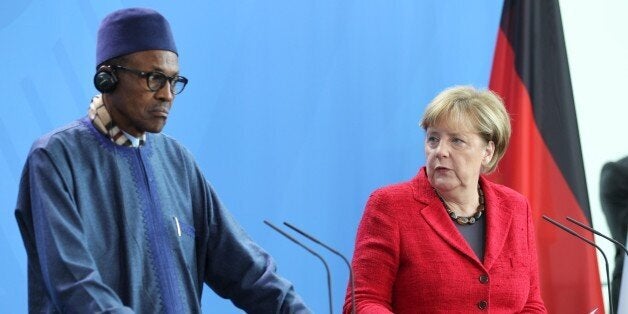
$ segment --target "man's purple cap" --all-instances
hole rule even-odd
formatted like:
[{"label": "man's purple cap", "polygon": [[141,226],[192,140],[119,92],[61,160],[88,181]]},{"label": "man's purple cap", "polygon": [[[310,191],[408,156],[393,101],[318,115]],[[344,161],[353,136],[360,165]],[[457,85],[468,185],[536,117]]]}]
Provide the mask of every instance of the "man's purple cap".
[{"label": "man's purple cap", "polygon": [[159,13],[151,9],[143,8],[127,8],[113,12],[104,18],[98,31],[96,58],[96,63],[97,67],[107,60],[117,57],[137,52],[149,50],[164,50],[171,51],[178,54],[168,21]]}]

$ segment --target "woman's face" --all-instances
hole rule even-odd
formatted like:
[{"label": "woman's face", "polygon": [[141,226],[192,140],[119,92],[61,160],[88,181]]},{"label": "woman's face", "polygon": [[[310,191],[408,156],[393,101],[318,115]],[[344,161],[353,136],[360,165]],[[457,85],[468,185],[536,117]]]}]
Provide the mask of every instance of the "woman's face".
[{"label": "woman's face", "polygon": [[449,121],[445,121],[426,130],[425,150],[426,158],[426,169],[429,182],[435,188],[441,192],[450,191],[460,188],[476,188],[483,165],[487,165],[494,153],[494,144],[491,140],[488,144],[479,134],[470,128]]}]

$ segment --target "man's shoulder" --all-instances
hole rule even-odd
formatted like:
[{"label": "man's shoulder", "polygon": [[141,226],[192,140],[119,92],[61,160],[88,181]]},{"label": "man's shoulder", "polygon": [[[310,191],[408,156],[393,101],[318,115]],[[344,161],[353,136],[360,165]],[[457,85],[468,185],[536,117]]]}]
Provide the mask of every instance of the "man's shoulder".
[{"label": "man's shoulder", "polygon": [[172,149],[184,151],[188,151],[183,144],[173,137],[167,134],[162,132],[163,133],[153,133],[147,134],[151,139],[152,143],[151,144],[168,149]]},{"label": "man's shoulder", "polygon": [[156,146],[160,150],[167,153],[171,153],[192,161],[194,161],[193,155],[191,153],[182,143],[173,137],[163,132],[159,133],[150,134],[151,139],[152,143],[150,144]]},{"label": "man's shoulder", "polygon": [[34,142],[31,148],[31,152],[37,149],[49,149],[60,143],[65,142],[69,140],[74,140],[78,137],[83,135],[87,130],[85,124],[81,119],[77,119],[63,126],[57,128],[43,135],[36,140]]},{"label": "man's shoulder", "polygon": [[155,142],[156,143],[162,145],[170,145],[182,148],[184,147],[178,140],[171,136],[165,133],[161,132],[159,133],[151,133],[147,135],[151,137],[152,137]]},{"label": "man's shoulder", "polygon": [[628,157],[625,157],[617,161],[610,161],[603,165],[601,172],[601,176],[603,180],[620,181],[624,181],[628,176]]}]

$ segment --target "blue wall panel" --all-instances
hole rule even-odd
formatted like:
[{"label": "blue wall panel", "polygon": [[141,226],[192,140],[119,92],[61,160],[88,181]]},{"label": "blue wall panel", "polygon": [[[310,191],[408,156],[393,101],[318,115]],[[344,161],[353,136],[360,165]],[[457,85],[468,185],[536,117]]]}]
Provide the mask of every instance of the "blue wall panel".
[{"label": "blue wall panel", "polygon": [[[455,83],[487,87],[502,1],[215,1],[193,2],[157,1],[62,1],[4,1],[0,6],[0,38],[5,45],[1,53],[3,81],[0,91],[4,98],[0,110],[0,209],[0,250],[6,253],[0,261],[0,308],[26,313],[26,257],[13,214],[21,168],[31,143],[42,134],[85,114],[93,89],[95,34],[100,20],[113,9],[134,6],[152,6],[170,19],[180,53],[181,72],[191,80],[184,93],[177,97],[165,132],[180,140],[193,154],[224,202],[252,237],[276,258],[280,273],[289,278],[315,312],[324,313],[327,309],[325,270],[318,260],[262,224],[264,218],[276,223],[289,220],[351,257],[355,233],[367,197],[374,188],[412,177],[424,161],[422,146],[423,134],[417,125],[425,104],[440,90]],[[348,276],[339,258],[321,251],[332,267],[334,308],[339,313]],[[219,299],[207,288],[203,300],[205,311],[216,313],[238,312],[229,302]]]}]

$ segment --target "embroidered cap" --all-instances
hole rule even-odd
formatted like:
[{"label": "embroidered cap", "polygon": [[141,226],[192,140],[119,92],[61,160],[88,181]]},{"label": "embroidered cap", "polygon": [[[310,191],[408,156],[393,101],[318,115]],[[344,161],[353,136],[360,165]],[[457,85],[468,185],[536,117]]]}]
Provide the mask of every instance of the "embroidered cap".
[{"label": "embroidered cap", "polygon": [[153,50],[167,50],[178,54],[168,21],[159,13],[151,9],[143,8],[128,8],[112,12],[104,18],[98,31],[96,58],[96,65],[97,67],[107,60],[117,57],[140,51]]}]

